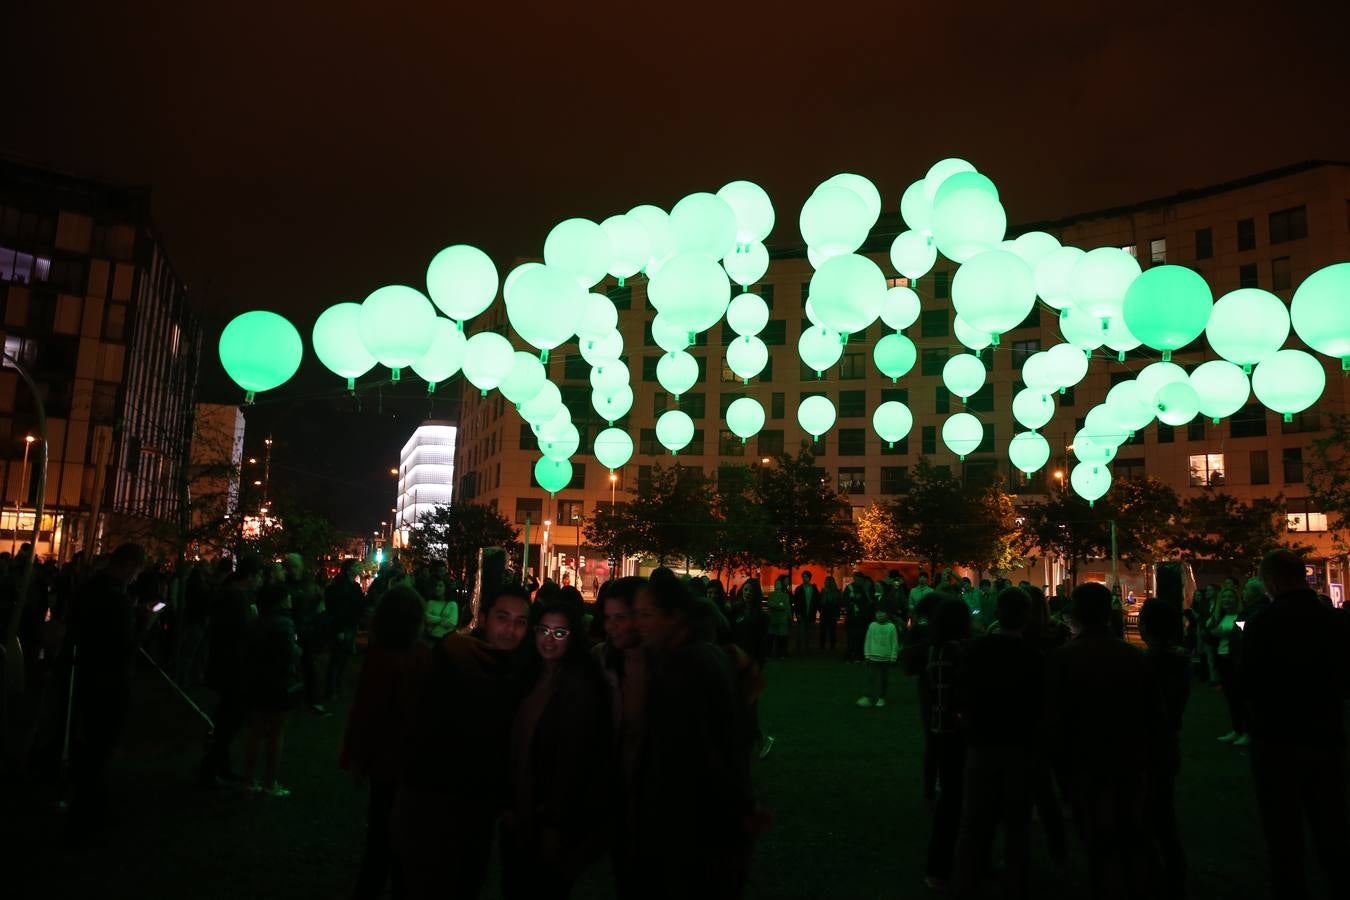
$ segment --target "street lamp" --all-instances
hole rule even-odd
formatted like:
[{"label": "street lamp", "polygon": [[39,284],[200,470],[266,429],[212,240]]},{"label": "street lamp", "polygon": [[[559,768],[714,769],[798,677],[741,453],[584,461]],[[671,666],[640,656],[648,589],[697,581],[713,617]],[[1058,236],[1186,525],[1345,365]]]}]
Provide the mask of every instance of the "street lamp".
[{"label": "street lamp", "polygon": [[[21,505],[26,493],[26,484],[29,461],[29,453],[37,438],[30,433],[25,436],[25,443],[22,472],[18,493],[16,497],[16,506],[12,548],[11,556],[17,551],[18,538],[20,526]],[[35,546],[32,551],[38,552]]]},{"label": "street lamp", "polygon": [[614,511],[615,503],[615,494],[618,477],[616,473],[612,472],[609,475],[609,479],[611,490],[611,515]]}]

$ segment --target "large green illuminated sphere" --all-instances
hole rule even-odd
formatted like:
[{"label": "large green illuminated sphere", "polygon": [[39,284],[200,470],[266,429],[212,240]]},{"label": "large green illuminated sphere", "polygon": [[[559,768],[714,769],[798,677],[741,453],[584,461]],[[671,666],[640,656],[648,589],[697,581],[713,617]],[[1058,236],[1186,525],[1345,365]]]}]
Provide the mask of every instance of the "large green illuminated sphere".
[{"label": "large green illuminated sphere", "polygon": [[942,439],[946,447],[962,459],[967,455],[975,451],[983,441],[984,431],[982,423],[972,414],[963,412],[950,416],[942,425]]},{"label": "large green illuminated sphere", "polygon": [[518,265],[508,272],[502,284],[503,301],[510,302],[516,284],[521,276],[527,272],[542,267],[543,263],[533,262],[526,262]]},{"label": "large green illuminated sphere", "polygon": [[587,301],[587,293],[572,276],[567,273],[546,265],[524,272],[516,281],[505,302],[507,317],[513,329],[529,344],[541,350],[549,350],[569,340],[575,333]]},{"label": "large green illuminated sphere", "polygon": [[584,218],[574,218],[562,221],[552,229],[545,239],[543,251],[546,266],[569,276],[582,288],[588,289],[600,281],[606,274],[610,264],[612,251],[604,231],[598,223]]},{"label": "large green illuminated sphere", "polygon": [[1154,397],[1155,412],[1159,421],[1166,425],[1177,426],[1187,424],[1199,414],[1201,402],[1199,395],[1187,380],[1167,383],[1158,390]]},{"label": "large green illuminated sphere", "polygon": [[1145,345],[1168,354],[1192,342],[1204,332],[1213,307],[1212,292],[1204,279],[1189,268],[1176,265],[1161,265],[1148,269],[1132,281],[1124,296],[1121,316],[1130,332]]},{"label": "large green illuminated sphere", "polygon": [[413,363],[411,367],[416,374],[431,385],[448,379],[460,370],[464,357],[467,341],[459,326],[452,320],[438,316],[434,323],[434,336],[431,346],[421,359]]},{"label": "large green illuminated sphere", "polygon": [[1107,336],[1108,330],[1102,328],[1102,320],[1075,308],[1068,308],[1062,311],[1057,323],[1066,342],[1083,351],[1089,352],[1101,346]]},{"label": "large green illuminated sphere", "polygon": [[879,314],[885,326],[900,331],[916,322],[921,312],[920,299],[915,291],[908,287],[898,285],[888,289],[883,296]]},{"label": "large green illuminated sphere", "polygon": [[602,394],[611,393],[630,383],[630,373],[626,365],[618,361],[614,361],[591,369],[590,382],[593,390]]},{"label": "large green illuminated sphere", "polygon": [[992,345],[993,336],[987,332],[973,328],[958,315],[953,318],[953,334],[962,345],[970,349],[978,352]]},{"label": "large green illuminated sphere", "polygon": [[730,299],[730,283],[725,272],[715,259],[697,252],[685,252],[674,257],[664,264],[658,273],[651,277],[648,287],[648,300],[667,322],[692,334],[706,330],[716,324],[725,313]]},{"label": "large green illuminated sphere", "polygon": [[610,251],[608,274],[616,278],[625,279],[633,276],[642,270],[651,254],[651,246],[647,231],[640,222],[633,218],[620,214],[606,219],[599,224],[608,242]]},{"label": "large green illuminated sphere", "polygon": [[1078,463],[1070,473],[1070,483],[1076,493],[1091,504],[1106,494],[1111,487],[1112,477],[1109,469],[1104,465],[1094,465],[1087,463]]},{"label": "large green illuminated sphere", "polygon": [[618,312],[613,302],[606,295],[592,292],[587,294],[583,300],[579,318],[576,324],[576,335],[583,340],[594,340],[603,337],[617,328],[618,320]]},{"label": "large green illuminated sphere", "polygon": [[632,457],[634,446],[631,436],[621,429],[610,427],[599,432],[594,439],[594,455],[601,464],[612,471],[625,465]]},{"label": "large green illuminated sphere", "polygon": [[360,338],[360,304],[352,302],[342,302],[329,307],[316,319],[312,333],[312,344],[315,354],[323,365],[338,376],[347,379],[355,379],[369,372],[376,364],[376,360],[366,349]]},{"label": "large green illuminated sphere", "polygon": [[484,252],[470,245],[453,245],[440,251],[430,262],[426,277],[429,296],[435,305],[450,318],[461,321],[474,317],[488,308],[495,298],[499,282],[496,267]]},{"label": "large green illuminated sphere", "polygon": [[723,264],[730,278],[737,284],[746,287],[760,281],[768,270],[769,255],[764,243],[754,242],[747,244],[738,244],[736,249],[725,257]]},{"label": "large green illuminated sphere", "polygon": [[627,385],[610,394],[603,395],[592,392],[592,405],[596,412],[610,424],[628,414],[632,407],[634,400],[634,395],[631,385]]},{"label": "large green illuminated sphere", "polygon": [[977,172],[971,171],[955,173],[943,180],[935,192],[932,202],[934,208],[940,207],[947,198],[958,191],[968,189],[984,192],[995,200],[999,199],[997,188],[989,178]]},{"label": "large green illuminated sphere", "polygon": [[522,404],[537,395],[547,380],[546,371],[536,355],[525,351],[516,351],[513,355],[512,367],[506,378],[500,382],[499,389],[505,398],[515,404]]},{"label": "large green illuminated sphere", "polygon": [[1059,385],[1053,362],[1049,356],[1048,351],[1039,351],[1032,354],[1025,360],[1022,370],[1022,381],[1028,388],[1032,388],[1043,394],[1048,394],[1059,389]]},{"label": "large green illuminated sphere", "polygon": [[962,189],[945,196],[940,204],[934,205],[931,225],[934,239],[940,252],[949,259],[959,263],[965,263],[997,246],[1003,240],[1006,229],[1006,214],[999,200],[982,190]]},{"label": "large green illuminated sphere", "polygon": [[769,356],[767,347],[759,337],[752,335],[747,335],[735,339],[726,349],[726,357],[727,365],[735,375],[745,380],[758,376],[764,369],[767,364]]},{"label": "large green illuminated sphere", "polygon": [[511,373],[515,365],[514,350],[507,338],[492,332],[481,332],[470,337],[465,345],[462,369],[466,380],[482,391],[490,390],[499,386]]},{"label": "large green illuminated sphere", "polygon": [[552,381],[545,381],[532,398],[522,403],[518,411],[525,421],[534,426],[544,425],[560,412],[564,410],[560,389]]},{"label": "large green illuminated sphere", "polygon": [[817,269],[810,281],[809,296],[820,324],[843,334],[863,331],[878,318],[887,289],[884,275],[879,267],[869,258],[851,253],[832,258]]},{"label": "large green illuminated sphere", "polygon": [[640,224],[647,235],[650,254],[644,267],[645,273],[650,277],[656,273],[666,261],[675,255],[675,243],[670,228],[669,214],[656,206],[645,204],[632,208],[626,215]]},{"label": "large green illuminated sphere", "polygon": [[1094,443],[1111,446],[1117,448],[1130,438],[1132,429],[1126,428],[1117,417],[1114,409],[1104,402],[1092,408],[1086,416],[1082,430]]},{"label": "large green illuminated sphere", "polygon": [[901,199],[901,215],[903,220],[911,230],[926,237],[931,234],[931,222],[932,206],[930,200],[926,197],[924,179],[911,183],[904,192]]},{"label": "large green illuminated sphere", "polygon": [[1035,303],[1035,287],[1031,269],[1017,255],[1001,250],[988,250],[973,257],[958,269],[953,279],[951,291],[952,304],[963,320],[973,328],[995,335],[1011,330],[1025,320]]},{"label": "large green illuminated sphere", "polygon": [[1350,263],[1337,263],[1323,268],[1309,276],[1295,291],[1291,306],[1291,319],[1294,330],[1302,340],[1317,352],[1341,359],[1343,368],[1350,369]]},{"label": "large green illuminated sphere", "polygon": [[303,355],[303,343],[298,331],[287,319],[271,311],[255,310],[240,314],[230,321],[222,332],[218,346],[220,361],[228,376],[249,395],[277,387],[289,380],[297,371]]},{"label": "large green illuminated sphere", "polygon": [[562,426],[541,429],[539,437],[540,449],[546,458],[556,460],[565,460],[570,458],[578,449],[580,445],[580,433],[573,423],[566,421]]},{"label": "large green illuminated sphere", "polygon": [[733,209],[726,201],[714,194],[706,192],[697,192],[682,198],[673,208],[670,214],[671,233],[679,254],[696,254],[719,261],[733,250],[737,242],[738,223]]},{"label": "large green illuminated sphere", "polygon": [[1250,393],[1250,383],[1248,377],[1238,365],[1225,360],[1212,360],[1202,364],[1189,374],[1189,381],[1200,399],[1199,412],[1215,421],[1233,415],[1247,403]]},{"label": "large green illuminated sphere", "polygon": [[1058,344],[1046,351],[1050,370],[1059,388],[1067,388],[1078,384],[1086,376],[1088,369],[1088,359],[1082,350],[1071,344]]},{"label": "large green illuminated sphere", "polygon": [[1123,354],[1140,346],[1142,342],[1134,336],[1122,318],[1108,320],[1106,329],[1104,333],[1104,344],[1119,354]]},{"label": "large green illuminated sphere", "polygon": [[655,429],[658,441],[674,454],[688,445],[694,436],[695,428],[694,422],[689,415],[681,410],[675,409],[666,411],[658,418]]},{"label": "large green illuminated sphere", "polygon": [[1125,293],[1142,272],[1135,257],[1116,247],[1101,247],[1087,252],[1074,266],[1070,283],[1071,302],[1074,308],[1100,320],[1115,318],[1121,316]]},{"label": "large green illuminated sphere", "polygon": [[1012,410],[1015,420],[1024,427],[1034,430],[1039,429],[1051,421],[1056,409],[1056,404],[1045,392],[1026,386],[1013,397]]},{"label": "large green illuminated sphere", "polygon": [[1028,475],[1041,469],[1048,461],[1051,451],[1047,440],[1037,432],[1027,431],[1015,435],[1009,444],[1008,453],[1012,464]]},{"label": "large green illuminated sphere", "polygon": [[573,471],[573,466],[570,460],[564,459],[560,460],[541,457],[534,466],[534,474],[536,482],[551,495],[567,487],[572,479]]},{"label": "large green illuminated sphere", "polygon": [[873,428],[880,438],[890,445],[905,438],[912,429],[913,421],[912,413],[902,401],[884,401],[874,411],[872,419]]},{"label": "large green illuminated sphere", "polygon": [[729,430],[744,440],[758,433],[764,425],[765,419],[765,413],[763,407],[757,400],[747,397],[741,397],[732,401],[727,408],[726,419]]},{"label": "large green illuminated sphere", "polygon": [[944,182],[952,176],[961,173],[972,173],[977,172],[975,166],[964,159],[956,158],[946,158],[935,163],[931,166],[922,182],[924,197],[929,204],[935,207],[937,195]]},{"label": "large green illuminated sphere", "polygon": [[1138,431],[1153,421],[1155,413],[1151,397],[1145,397],[1143,391],[1136,380],[1131,379],[1114,385],[1107,393],[1105,404],[1122,427],[1130,432]]},{"label": "large green illuminated sphere", "polygon": [[883,336],[874,346],[873,351],[874,361],[879,371],[894,381],[908,373],[913,367],[917,358],[917,351],[914,344],[908,337],[898,333]]},{"label": "large green illuminated sphere", "polygon": [[815,395],[803,399],[798,407],[797,415],[798,421],[803,430],[815,437],[819,437],[832,427],[836,419],[836,411],[834,405],[826,396]]},{"label": "large green illuminated sphere", "polygon": [[862,245],[872,224],[865,203],[854,191],[839,185],[824,184],[817,188],[802,207],[799,219],[800,232],[808,247],[814,250],[821,260],[852,253]]},{"label": "large green illuminated sphere", "polygon": [[687,392],[698,380],[699,372],[697,359],[685,351],[664,354],[658,361],[656,369],[657,380],[665,390],[677,396]]},{"label": "large green illuminated sphere", "polygon": [[1054,236],[1047,233],[1038,231],[1023,233],[1012,242],[1011,251],[1024,261],[1035,272],[1040,262],[1062,246]]},{"label": "large green illuminated sphere", "polygon": [[361,305],[359,320],[362,340],[368,352],[381,364],[393,369],[405,368],[421,358],[429,348],[434,337],[436,310],[426,296],[413,288],[401,285],[389,285],[378,289],[369,295]]},{"label": "large green illuminated sphere", "polygon": [[620,359],[623,349],[623,342],[622,335],[615,329],[602,335],[579,341],[580,354],[587,363],[593,367],[600,366]]},{"label": "large green illuminated sphere", "polygon": [[1320,361],[1302,350],[1287,349],[1279,351],[1258,364],[1251,375],[1252,388],[1258,400],[1268,408],[1289,418],[1313,405],[1321,396],[1325,387],[1325,372]]},{"label": "large green illuminated sphere", "polygon": [[872,181],[863,176],[850,173],[840,173],[826,180],[823,184],[843,187],[853,192],[863,203],[867,216],[869,230],[878,221],[882,206],[882,199],[879,191]]},{"label": "large green illuminated sphere", "polygon": [[983,363],[973,354],[957,354],[949,358],[943,368],[942,377],[945,388],[964,402],[984,385],[987,372]]},{"label": "large green illuminated sphere", "polygon": [[1277,295],[1255,288],[1243,288],[1224,294],[1215,304],[1205,331],[1210,348],[1222,358],[1239,366],[1251,367],[1272,355],[1282,347],[1290,332],[1290,313],[1283,301]]},{"label": "large green illuminated sphere", "polygon": [[726,315],[727,324],[736,334],[744,336],[757,334],[763,330],[769,319],[769,309],[764,300],[757,294],[747,292],[736,295],[729,304]]},{"label": "large green illuminated sphere", "polygon": [[1035,267],[1035,282],[1038,296],[1048,305],[1057,309],[1064,309],[1071,306],[1072,298],[1072,275],[1077,264],[1086,254],[1077,247],[1065,246],[1051,251],[1040,258]]},{"label": "large green illuminated sphere", "polygon": [[813,326],[801,332],[798,344],[799,356],[808,367],[816,371],[818,375],[835,364],[842,357],[843,347],[840,334],[820,326]]},{"label": "large green illuminated sphere", "polygon": [[1117,445],[1109,442],[1098,442],[1086,433],[1086,429],[1081,429],[1072,436],[1072,449],[1074,454],[1081,462],[1096,465],[1104,465],[1112,460],[1116,456]]},{"label": "large green illuminated sphere", "polygon": [[803,310],[807,319],[812,325],[824,327],[815,311],[813,304],[809,296],[808,296],[803,305]]},{"label": "large green illuminated sphere", "polygon": [[1155,404],[1156,397],[1161,388],[1170,383],[1188,381],[1188,376],[1184,369],[1174,363],[1161,361],[1150,364],[1140,371],[1135,380],[1138,386],[1141,398],[1150,404]]},{"label": "large green illuminated sphere", "polygon": [[742,180],[728,183],[717,191],[717,195],[732,209],[736,223],[736,243],[741,244],[763,242],[771,232],[775,222],[775,212],[770,198],[763,188],[752,182]]},{"label": "large green illuminated sphere", "polygon": [[915,231],[903,231],[895,238],[890,249],[890,259],[897,272],[910,279],[918,279],[928,274],[936,261],[937,251],[935,246],[931,244],[925,236]]},{"label": "large green illuminated sphere", "polygon": [[678,352],[688,347],[692,342],[689,330],[675,324],[659,313],[653,318],[651,330],[653,341],[658,347],[667,352]]}]

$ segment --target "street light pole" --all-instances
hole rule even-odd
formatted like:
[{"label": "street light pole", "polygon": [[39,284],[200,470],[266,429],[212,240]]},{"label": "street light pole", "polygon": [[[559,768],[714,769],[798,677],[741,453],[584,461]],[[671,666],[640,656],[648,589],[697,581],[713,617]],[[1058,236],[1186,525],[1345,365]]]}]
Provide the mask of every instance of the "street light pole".
[{"label": "street light pole", "polygon": [[[16,505],[11,556],[17,554],[17,549],[20,526],[21,505],[25,495],[27,474],[29,463],[29,452],[36,439],[32,434],[26,434],[25,439],[25,448],[21,473],[21,479],[16,497]],[[35,544],[34,552],[36,555],[37,549]]]}]

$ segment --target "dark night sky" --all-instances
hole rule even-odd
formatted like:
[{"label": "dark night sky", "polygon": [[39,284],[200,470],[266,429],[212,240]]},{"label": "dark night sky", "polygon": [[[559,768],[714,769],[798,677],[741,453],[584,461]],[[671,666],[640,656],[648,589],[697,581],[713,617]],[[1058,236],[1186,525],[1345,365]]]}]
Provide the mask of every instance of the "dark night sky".
[{"label": "dark night sky", "polygon": [[[963,155],[997,182],[1013,223],[1142,199],[1315,157],[1350,158],[1343,34],[1310,4],[1182,3],[1161,6],[1026,2],[991,16],[992,4],[785,4],[484,3],[76,3],[48,0],[9,10],[0,44],[5,100],[0,153],[51,167],[153,187],[156,223],[208,327],[207,398],[232,399],[212,350],[220,327],[239,310],[265,306],[289,314],[305,335],[320,309],[394,281],[422,285],[427,260],[447,243],[472,242],[504,262],[539,252],[549,226],[572,215],[599,219],[645,201],[666,207],[685,194],[747,177],[767,187],[779,213],[771,243],[793,240],[800,203],[815,184],[839,170],[871,176],[893,210],[904,187],[941,156]],[[297,487],[323,498],[344,526],[369,530],[390,506],[390,484],[379,479],[426,402],[364,399],[362,414],[332,396],[319,364],[309,357],[300,377],[250,418],[252,437],[270,428]]]}]

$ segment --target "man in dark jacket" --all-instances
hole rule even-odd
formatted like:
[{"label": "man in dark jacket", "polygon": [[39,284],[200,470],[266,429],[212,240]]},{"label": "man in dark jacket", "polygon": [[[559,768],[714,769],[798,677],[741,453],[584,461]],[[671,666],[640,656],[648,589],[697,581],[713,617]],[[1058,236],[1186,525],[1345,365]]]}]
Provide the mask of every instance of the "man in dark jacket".
[{"label": "man in dark jacket", "polygon": [[1308,897],[1303,845],[1305,822],[1334,897],[1350,897],[1350,873],[1341,857],[1350,841],[1350,807],[1348,803],[1344,703],[1350,696],[1350,634],[1341,615],[1325,606],[1307,584],[1302,560],[1284,550],[1269,553],[1260,564],[1260,576],[1274,602],[1245,623],[1240,676],[1249,704],[1252,766],[1271,872],[1273,897]]},{"label": "man in dark jacket", "polygon": [[213,731],[200,771],[199,779],[203,786],[220,787],[238,779],[230,765],[230,744],[244,725],[245,709],[242,663],[245,633],[253,614],[253,593],[257,588],[262,568],[258,557],[247,556],[240,559],[236,570],[228,576],[212,598],[208,632],[209,643],[206,682],[219,695],[213,714]]},{"label": "man in dark jacket", "polygon": [[804,651],[809,641],[810,633],[816,620],[821,602],[820,590],[812,581],[812,572],[804,569],[801,583],[794,591],[792,597],[792,606],[798,625],[797,651]]},{"label": "man in dark jacket", "polygon": [[312,712],[322,716],[332,715],[322,703],[324,698],[319,679],[318,656],[326,650],[329,636],[328,618],[323,603],[323,594],[307,571],[303,557],[296,552],[285,556],[285,582],[291,599],[292,617],[302,652],[300,665],[306,700]]},{"label": "man in dark jacket", "polygon": [[1146,828],[1143,833],[1155,843],[1162,865],[1164,899],[1177,900],[1185,896],[1186,860],[1177,822],[1175,793],[1176,781],[1181,769],[1180,733],[1192,677],[1189,656],[1178,648],[1183,636],[1180,603],[1159,597],[1144,602],[1139,615],[1139,632],[1146,645],[1145,656],[1154,692],[1160,700],[1160,718],[1147,754],[1145,818]]},{"label": "man in dark jacket", "polygon": [[325,674],[325,700],[332,701],[339,695],[347,662],[355,654],[357,630],[360,624],[364,597],[356,580],[358,572],[358,561],[354,559],[343,560],[338,576],[329,585],[324,594],[324,604],[333,637],[328,664]]}]

